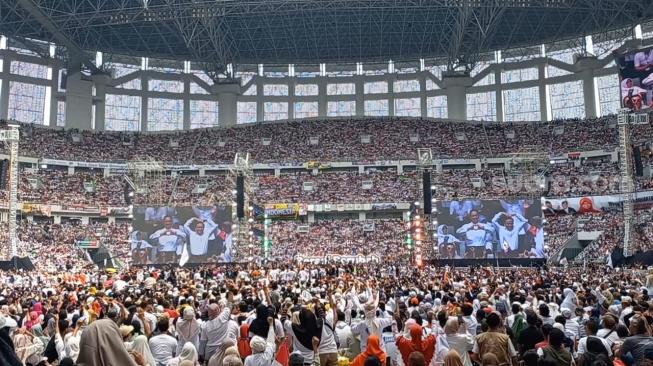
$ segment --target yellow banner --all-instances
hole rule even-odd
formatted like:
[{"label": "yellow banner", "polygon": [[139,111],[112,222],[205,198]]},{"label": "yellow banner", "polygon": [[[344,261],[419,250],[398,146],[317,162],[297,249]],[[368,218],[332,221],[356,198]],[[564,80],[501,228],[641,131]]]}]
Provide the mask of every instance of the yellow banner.
[{"label": "yellow banner", "polygon": [[22,210],[21,210],[23,214],[28,214],[32,213],[40,215],[51,216],[52,209],[51,205],[44,205],[32,203],[23,203],[22,206]]},{"label": "yellow banner", "polygon": [[29,203],[23,203],[22,206],[22,211],[23,213],[40,212],[40,206],[39,204]]}]

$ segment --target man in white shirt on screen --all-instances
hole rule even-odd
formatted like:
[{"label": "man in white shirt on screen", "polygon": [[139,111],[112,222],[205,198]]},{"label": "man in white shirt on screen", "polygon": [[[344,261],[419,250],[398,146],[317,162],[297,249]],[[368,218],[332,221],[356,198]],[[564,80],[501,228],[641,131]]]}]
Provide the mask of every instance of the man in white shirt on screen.
[{"label": "man in white shirt on screen", "polygon": [[634,59],[634,65],[636,70],[641,73],[641,85],[649,90],[653,85],[653,49],[636,53]]},{"label": "man in white shirt on screen", "polygon": [[[209,248],[209,241],[215,239],[216,231],[220,230],[218,225],[214,223],[211,219],[195,218],[191,218],[184,224],[184,229],[188,237],[189,246],[188,251],[190,257],[189,261],[192,263],[202,263],[206,262]],[[195,222],[194,230],[190,228],[193,222]]]},{"label": "man in white shirt on screen", "polygon": [[[512,212],[513,213],[500,212],[493,217],[492,222],[498,234],[499,244],[498,252],[500,257],[514,257],[518,255],[519,246],[520,232],[527,221],[520,213]],[[500,222],[500,218],[504,215],[503,226]]]},{"label": "man in white shirt on screen", "polygon": [[177,263],[177,256],[181,254],[183,247],[183,241],[187,236],[183,230],[172,228],[172,216],[166,216],[163,221],[164,225],[164,228],[158,230],[151,235],[149,239],[155,239],[159,241],[158,251],[159,263]]}]

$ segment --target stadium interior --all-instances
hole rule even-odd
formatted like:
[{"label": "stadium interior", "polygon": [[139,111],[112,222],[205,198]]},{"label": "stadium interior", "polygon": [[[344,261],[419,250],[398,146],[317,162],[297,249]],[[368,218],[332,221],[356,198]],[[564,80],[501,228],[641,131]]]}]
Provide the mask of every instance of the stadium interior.
[{"label": "stadium interior", "polygon": [[0,366],[653,366],[653,0],[0,0]]},{"label": "stadium interior", "polygon": [[[414,19],[408,30],[389,22],[365,28],[319,2],[305,15],[324,28],[307,30],[287,19],[290,4],[279,2],[279,10],[262,4],[257,15],[248,14],[244,4],[225,4],[221,26],[196,21],[203,17],[185,13],[205,9],[200,2],[185,6],[174,1],[119,8],[87,9],[85,1],[72,8],[57,0],[49,5],[24,0],[12,7],[0,28],[0,113],[3,145],[1,174],[3,237],[0,258],[29,257],[39,268],[57,268],[75,262],[123,267],[134,263],[135,234],[152,234],[169,214],[176,229],[186,221],[174,213],[190,208],[212,222],[216,207],[232,208],[233,248],[240,261],[282,261],[333,256],[358,256],[360,260],[419,260],[510,257],[521,258],[545,257],[552,264],[603,261],[617,248],[629,255],[653,250],[650,195],[653,190],[650,112],[651,96],[644,77],[635,80],[641,87],[625,87],[620,76],[630,59],[619,56],[653,45],[651,8],[638,10],[640,21],[633,23],[630,7],[600,9],[607,14],[585,21],[588,9],[573,8],[562,18],[558,6],[478,7],[464,18],[484,19],[475,37],[443,17],[440,26],[429,23],[438,6],[423,11],[407,3],[404,10]],[[472,234],[461,232],[470,218],[473,231],[479,223],[493,227],[492,236],[478,241],[488,252],[468,252]],[[530,244],[502,239],[506,225],[520,225],[519,236]],[[620,113],[647,123],[630,123],[623,135]],[[334,37],[338,23],[351,31],[346,41]],[[353,13],[369,16],[370,9],[358,4]],[[246,30],[216,36],[221,27]],[[155,250],[142,264],[158,263]],[[448,237],[468,244],[449,246]],[[185,14],[163,28],[173,14]],[[529,24],[539,28],[539,35],[526,30]],[[433,39],[417,43],[421,33]],[[190,31],[193,26],[204,29],[196,35]],[[148,41],[135,35],[148,32]]]}]

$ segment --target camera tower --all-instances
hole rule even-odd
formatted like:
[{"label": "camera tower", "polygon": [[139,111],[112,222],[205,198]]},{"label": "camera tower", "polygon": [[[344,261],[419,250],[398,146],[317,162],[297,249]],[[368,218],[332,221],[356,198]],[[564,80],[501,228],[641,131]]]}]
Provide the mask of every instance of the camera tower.
[{"label": "camera tower", "polygon": [[9,130],[0,130],[0,141],[3,141],[8,144],[10,155],[8,171],[9,187],[9,230],[10,246],[6,260],[10,260],[14,257],[18,255],[17,248],[18,242],[16,217],[18,209],[18,161],[19,139],[19,126],[14,124],[9,124]]},{"label": "camera tower", "polygon": [[620,185],[621,199],[623,203],[624,225],[623,252],[623,256],[629,256],[634,233],[634,211],[633,196],[634,190],[632,178],[633,172],[631,159],[632,155],[630,140],[630,126],[649,124],[648,113],[636,113],[629,109],[621,109],[618,113],[617,124],[619,136],[619,156],[620,178]]}]

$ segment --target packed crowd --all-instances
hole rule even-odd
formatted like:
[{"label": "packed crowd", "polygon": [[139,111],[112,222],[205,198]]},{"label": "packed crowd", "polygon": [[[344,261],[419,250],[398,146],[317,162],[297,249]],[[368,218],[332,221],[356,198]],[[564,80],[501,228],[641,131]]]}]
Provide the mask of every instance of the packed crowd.
[{"label": "packed crowd", "polygon": [[[70,174],[67,169],[40,169],[28,172],[23,170],[20,175],[18,200],[22,202],[67,205],[73,205],[80,204],[85,205],[124,206],[124,177],[117,175],[105,177],[102,171],[92,170]],[[84,188],[86,184],[89,189]]]},{"label": "packed crowd", "polygon": [[[395,169],[372,169],[365,172],[320,170],[316,175],[309,171],[282,172],[280,175],[257,173],[254,178],[257,185],[256,200],[261,203],[281,203],[292,202],[327,203],[412,202],[417,196],[418,184],[422,179],[414,170],[397,173]],[[107,176],[97,171],[82,171],[71,174],[66,170],[50,169],[22,171],[19,187],[19,202],[67,205],[82,204],[92,206],[125,206],[124,191],[126,182],[121,174]],[[445,169],[432,175],[432,184],[436,187],[435,198],[448,201],[454,197],[471,197],[479,199],[488,199],[510,195],[539,195],[542,189],[536,181],[522,182],[514,175],[501,169],[466,170],[460,169]],[[131,201],[134,205],[156,202],[189,205],[205,204],[214,193],[218,202],[232,190],[224,174],[200,176],[192,175],[163,176],[159,179],[149,181],[150,186],[146,194],[135,193]],[[618,166],[614,163],[597,163],[552,165],[550,171],[551,189],[547,197],[571,197],[585,195],[615,194],[619,192]],[[651,189],[651,178],[635,179],[637,190]],[[480,180],[481,184],[475,187],[473,180]],[[310,188],[306,188],[304,183],[312,184]],[[205,184],[203,191],[196,189]],[[84,185],[92,188],[87,190]]]},{"label": "packed crowd", "polygon": [[[85,254],[74,245],[76,239],[85,237],[94,229],[94,225],[83,225],[75,223],[56,224],[31,222],[24,220],[19,223],[17,234],[17,252],[19,257],[29,257],[36,267],[51,270],[63,268],[68,264],[80,261],[86,262]],[[8,245],[2,245],[0,251],[0,258],[6,258],[10,249],[9,242],[8,223],[4,222],[0,224],[0,241]]]},{"label": "packed crowd", "polygon": [[[274,221],[269,230],[269,236],[272,243],[269,256],[276,261],[286,261],[291,260],[297,256],[304,257],[316,257],[321,258],[330,254],[340,255],[359,256],[377,255],[382,260],[398,257],[405,251],[405,238],[408,230],[404,221],[400,219],[386,219],[382,220],[320,220],[309,224],[299,221]],[[308,232],[298,232],[299,226],[308,226]]]},{"label": "packed crowd", "polygon": [[[329,161],[393,160],[400,159],[414,160],[417,148],[427,146],[431,148],[434,156],[441,158],[473,158],[504,155],[527,150],[559,153],[614,148],[617,144],[617,130],[609,127],[616,117],[562,120],[543,123],[505,124],[437,122],[429,120],[400,117],[377,119],[372,118],[256,124],[223,129],[196,130],[166,134],[134,134],[107,132],[95,132],[41,128],[23,124],[19,154],[26,156],[98,162],[125,162],[137,155],[148,155],[166,163],[189,164],[231,163],[236,152],[249,152],[255,162],[304,162],[308,160]],[[645,141],[651,130],[651,126],[636,126],[632,139]],[[419,134],[419,141],[411,142],[409,134]],[[318,145],[310,145],[310,138],[319,138]],[[370,143],[363,143],[361,136],[370,136]],[[196,143],[201,153],[191,155]],[[264,138],[271,138],[269,146],[262,143]],[[225,143],[224,147],[215,146],[221,141]],[[124,139],[130,140],[134,144],[125,144]],[[178,146],[172,146],[171,141],[178,142]]]},{"label": "packed crowd", "polygon": [[38,365],[117,366],[238,366],[279,365],[428,366],[496,366],[649,365],[653,352],[652,307],[648,293],[653,290],[653,275],[639,270],[616,270],[593,264],[589,269],[563,268],[421,267],[374,263],[362,264],[333,263],[288,265],[201,267],[190,269],[160,269],[135,267],[116,273],[86,269],[53,273],[42,270],[20,273],[9,271],[0,273],[4,296],[0,321],[0,364],[8,366]]}]

